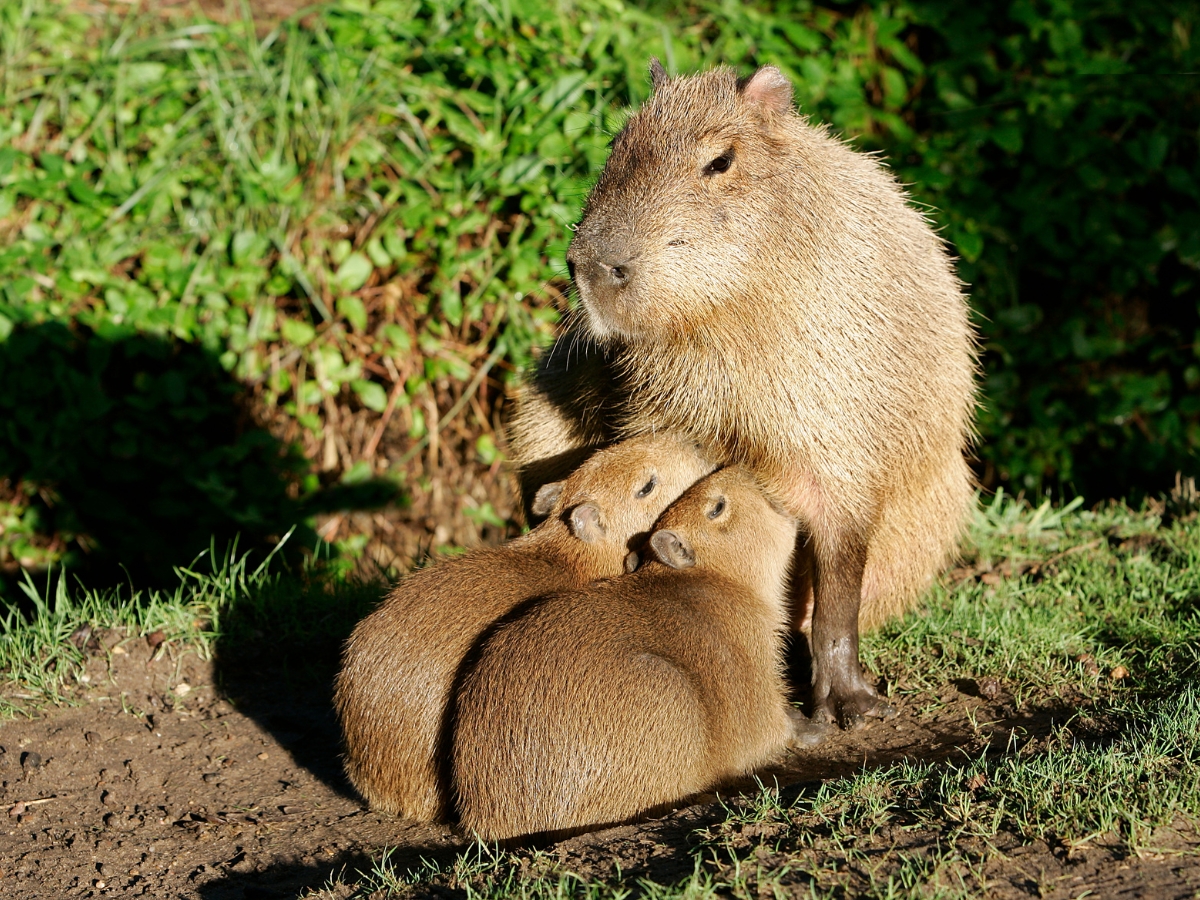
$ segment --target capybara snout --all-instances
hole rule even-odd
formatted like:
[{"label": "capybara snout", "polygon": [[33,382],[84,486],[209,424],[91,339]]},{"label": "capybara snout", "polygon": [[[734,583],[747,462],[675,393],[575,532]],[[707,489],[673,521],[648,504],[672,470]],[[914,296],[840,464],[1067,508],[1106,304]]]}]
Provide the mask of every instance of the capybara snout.
[{"label": "capybara snout", "polygon": [[587,460],[568,480],[544,485],[535,496],[532,511],[541,516],[558,515],[576,539],[589,544],[613,542],[618,550],[629,550],[628,545],[646,534],[669,502],[713,470],[713,466],[697,445],[673,436],[647,437],[621,446],[621,468],[602,454]]}]

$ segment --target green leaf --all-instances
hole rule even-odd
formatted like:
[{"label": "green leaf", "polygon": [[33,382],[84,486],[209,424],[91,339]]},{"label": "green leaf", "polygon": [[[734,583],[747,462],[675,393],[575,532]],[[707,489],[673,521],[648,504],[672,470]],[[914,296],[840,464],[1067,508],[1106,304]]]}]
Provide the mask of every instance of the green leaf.
[{"label": "green leaf", "polygon": [[984,240],[982,236],[976,233],[966,232],[961,232],[956,236],[955,244],[962,257],[971,262],[978,260],[983,250]]},{"label": "green leaf", "polygon": [[352,380],[351,386],[361,403],[369,409],[381,413],[385,410],[387,403],[387,395],[383,387],[374,382],[363,379]]},{"label": "green leaf", "polygon": [[439,299],[441,309],[447,322],[456,327],[461,324],[463,311],[461,294],[458,281],[456,279],[442,291]]},{"label": "green leaf", "polygon": [[1024,144],[1024,137],[1020,128],[1015,125],[1004,125],[992,129],[989,134],[992,141],[1003,150],[1011,154],[1019,153],[1022,149]]},{"label": "green leaf", "polygon": [[124,69],[124,80],[127,88],[139,88],[147,86],[156,85],[161,82],[167,70],[166,64],[156,62],[140,62],[127,65]]},{"label": "green leaf", "polygon": [[385,268],[391,265],[392,261],[391,257],[385,249],[381,240],[377,237],[373,237],[366,244],[364,249],[374,266],[378,268]]},{"label": "green leaf", "polygon": [[388,323],[383,326],[381,330],[382,337],[386,340],[401,354],[407,354],[411,348],[412,341],[409,333],[406,328],[395,323]]},{"label": "green leaf", "polygon": [[503,459],[504,455],[497,446],[491,434],[483,434],[478,437],[475,444],[476,453],[479,460],[482,464],[490,466],[498,460]]},{"label": "green leaf", "polygon": [[315,337],[316,332],[312,325],[306,322],[294,319],[282,318],[280,322],[280,332],[285,341],[296,346],[304,346],[310,343]]},{"label": "green leaf", "polygon": [[367,281],[374,269],[372,262],[362,252],[355,252],[348,255],[338,268],[335,278],[337,285],[341,290],[351,292],[360,289]]},{"label": "green leaf", "polygon": [[338,299],[336,306],[339,313],[350,323],[354,330],[360,333],[365,332],[367,325],[367,315],[362,299],[349,294]]},{"label": "green leaf", "polygon": [[345,471],[340,480],[344,484],[350,485],[361,484],[371,480],[374,474],[370,463],[365,460],[357,460],[349,469]]},{"label": "green leaf", "polygon": [[544,160],[537,154],[527,154],[507,164],[499,173],[498,180],[501,185],[511,187],[520,185],[530,182],[540,175],[544,167]]},{"label": "green leaf", "polygon": [[0,177],[8,175],[12,170],[14,162],[24,154],[10,147],[0,147]]},{"label": "green leaf", "polygon": [[269,239],[254,232],[242,230],[238,232],[233,236],[230,247],[231,258],[235,265],[242,267],[260,261],[266,254],[270,245]]}]

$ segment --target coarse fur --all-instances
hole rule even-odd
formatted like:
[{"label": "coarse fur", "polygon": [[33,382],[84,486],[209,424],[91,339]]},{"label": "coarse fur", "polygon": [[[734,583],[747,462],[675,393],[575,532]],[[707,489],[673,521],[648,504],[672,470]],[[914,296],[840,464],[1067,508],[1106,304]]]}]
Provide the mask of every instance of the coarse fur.
[{"label": "coarse fur", "polygon": [[635,818],[754,770],[780,756],[793,736],[796,717],[787,706],[781,659],[788,614],[785,596],[788,558],[795,541],[796,522],[771,505],[744,470],[729,467],[697,483],[665,513],[650,540],[646,560],[636,572],[531,603],[500,622],[484,640],[456,691],[453,737],[453,783],[462,828],[485,840],[507,840],[533,835],[554,837]]},{"label": "coarse fur", "polygon": [[579,447],[664,428],[691,436],[712,450],[719,463],[738,462],[748,467],[803,526],[793,588],[795,626],[809,635],[814,667],[814,708],[818,718],[856,725],[865,716],[891,713],[858,669],[858,632],[907,609],[954,554],[972,507],[973,484],[966,458],[976,400],[976,342],[966,303],[944,244],[876,157],[857,152],[793,111],[791,84],[772,66],[741,82],[729,68],[669,80],[657,67],[654,93],[614,140],[611,155],[586,205],[568,254],[583,312],[561,337],[521,396],[508,434],[523,480],[530,484]]},{"label": "coarse fur", "polygon": [[353,786],[376,808],[421,821],[444,820],[449,808],[444,767],[448,700],[461,662],[487,627],[522,602],[542,594],[579,587],[595,579],[621,573],[632,542],[641,541],[668,504],[714,468],[690,441],[666,436],[633,439],[593,454],[563,483],[547,484],[537,495],[547,519],[531,532],[498,548],[483,548],[412,573],[393,589],[378,608],[358,624],[347,643],[335,691],[335,704],[344,733],[346,771]]}]

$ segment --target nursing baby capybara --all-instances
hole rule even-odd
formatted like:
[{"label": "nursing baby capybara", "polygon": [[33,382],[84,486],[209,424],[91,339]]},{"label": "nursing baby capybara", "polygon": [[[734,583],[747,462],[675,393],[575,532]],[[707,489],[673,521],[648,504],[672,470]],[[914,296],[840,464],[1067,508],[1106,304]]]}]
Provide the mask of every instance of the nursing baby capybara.
[{"label": "nursing baby capybara", "polygon": [[448,697],[463,658],[490,624],[530,597],[583,586],[592,580],[622,572],[633,541],[642,539],[665,508],[679,495],[713,468],[691,441],[649,435],[596,452],[564,482],[545,485],[534,502],[548,518],[531,532],[502,546],[480,549],[412,573],[396,586],[377,609],[358,624],[346,645],[334,701],[344,732],[346,772],[356,789],[375,807],[423,822],[444,819],[448,809],[444,770]]},{"label": "nursing baby capybara", "polygon": [[624,821],[748,773],[778,757],[794,737],[799,716],[787,705],[781,658],[788,615],[785,595],[790,551],[795,542],[796,522],[770,503],[744,471],[729,467],[697,483],[665,513],[649,540],[647,558],[636,572],[531,602],[492,626],[455,692],[452,760],[454,789],[461,827],[485,840],[508,840],[531,835],[559,837],[582,829]]}]

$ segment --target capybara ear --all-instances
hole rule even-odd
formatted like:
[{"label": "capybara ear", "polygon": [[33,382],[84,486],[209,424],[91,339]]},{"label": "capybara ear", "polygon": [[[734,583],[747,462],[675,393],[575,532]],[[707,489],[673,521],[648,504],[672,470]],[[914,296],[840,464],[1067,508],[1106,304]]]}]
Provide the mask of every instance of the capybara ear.
[{"label": "capybara ear", "polygon": [[600,509],[592,503],[585,503],[576,507],[572,512],[570,518],[570,526],[573,535],[582,541],[590,543],[598,541],[604,537],[606,530],[600,519]]},{"label": "capybara ear", "polygon": [[534,515],[541,516],[547,516],[551,511],[560,498],[563,488],[564,482],[553,482],[544,485],[538,489],[530,508]]},{"label": "capybara ear", "polygon": [[624,562],[624,570],[626,574],[630,574],[637,570],[640,563],[640,557],[637,551],[630,551],[626,556]]},{"label": "capybara ear", "polygon": [[649,65],[649,69],[653,91],[657,92],[669,82],[669,77],[658,58],[652,57]]},{"label": "capybara ear", "polygon": [[695,562],[694,550],[688,542],[675,532],[668,530],[661,530],[654,533],[650,539],[650,545],[659,561],[676,569],[685,569],[694,566]]},{"label": "capybara ear", "polygon": [[782,114],[790,113],[792,109],[793,86],[776,66],[766,65],[761,68],[741,85],[741,93],[749,101],[775,113]]}]

